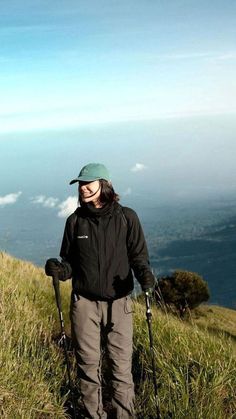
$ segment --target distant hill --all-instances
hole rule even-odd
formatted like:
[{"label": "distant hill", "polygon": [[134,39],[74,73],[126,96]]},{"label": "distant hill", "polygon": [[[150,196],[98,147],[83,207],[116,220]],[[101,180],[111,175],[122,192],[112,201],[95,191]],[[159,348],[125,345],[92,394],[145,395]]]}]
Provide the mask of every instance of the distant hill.
[{"label": "distant hill", "polygon": [[[172,230],[168,232],[169,224],[161,233],[161,239],[167,242],[158,242],[159,238],[158,232],[155,229],[155,222],[150,223],[152,230],[150,244],[150,259],[152,267],[156,270],[157,277],[169,274],[177,269],[195,272],[202,276],[208,283],[211,295],[210,302],[216,304],[235,309],[236,305],[236,260],[235,256],[236,240],[236,216],[228,216],[222,221],[213,223],[215,213],[213,209],[206,211],[205,217],[209,224],[204,226],[204,211],[196,216],[196,225],[194,224],[193,215],[191,212],[182,215],[181,223],[177,223],[178,219],[176,214],[176,219],[172,220]],[[210,216],[212,216],[212,224],[210,224]]]},{"label": "distant hill", "polygon": [[[0,253],[0,417],[29,419],[36,418],[67,418],[63,406],[65,399],[61,388],[65,385],[66,376],[63,355],[56,342],[55,337],[59,332],[58,317],[51,280],[45,276],[43,270],[30,263],[15,259],[4,253]],[[163,417],[197,419],[195,418],[213,419],[234,418],[236,411],[236,311],[214,306],[202,306],[192,314],[190,319],[186,322],[153,307],[153,319],[152,324],[155,349],[155,357],[159,390],[158,396]],[[136,391],[136,410],[139,418],[155,418],[155,407],[153,394],[152,373],[147,326],[145,315],[146,310],[142,301],[134,301],[134,350],[133,369]],[[70,281],[60,284],[63,297],[63,308],[68,334],[70,329],[68,317],[70,293]]]}]

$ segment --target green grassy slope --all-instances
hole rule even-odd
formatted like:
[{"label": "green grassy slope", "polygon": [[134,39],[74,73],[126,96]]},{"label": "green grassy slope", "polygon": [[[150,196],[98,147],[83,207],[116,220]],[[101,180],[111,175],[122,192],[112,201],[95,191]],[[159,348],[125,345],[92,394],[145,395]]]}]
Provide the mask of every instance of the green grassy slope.
[{"label": "green grassy slope", "polygon": [[236,355],[236,310],[225,308],[218,306],[208,306],[202,305],[193,312],[192,318],[193,322],[203,329],[207,330],[212,333],[219,336],[222,335],[230,337],[234,346],[234,350]]},{"label": "green grassy slope", "polygon": [[6,418],[31,418],[50,417],[61,418],[65,417],[61,401],[58,395],[61,381],[63,380],[63,370],[61,366],[62,359],[56,347],[52,342],[52,335],[56,327],[56,311],[50,283],[41,270],[28,263],[16,260],[1,252],[0,257],[0,416]]},{"label": "green grassy slope", "polygon": [[[42,270],[29,263],[17,260],[4,253],[0,253],[0,418],[66,418],[63,408],[64,399],[60,395],[60,389],[66,375],[61,352],[53,341],[53,335],[59,331],[58,317],[51,280],[45,276]],[[153,308],[153,330],[155,349],[155,356],[159,389],[159,400],[163,417],[182,418],[204,418],[215,419],[236,417],[236,370],[235,337],[236,312],[218,307],[203,306],[187,323]],[[145,308],[142,302],[134,302],[134,376],[136,388],[136,404],[138,416],[142,418],[155,418],[155,409],[152,380],[152,374],[147,327],[145,317]],[[61,291],[63,298],[64,313],[68,313],[70,289],[70,281],[61,284]],[[66,314],[66,327],[69,333],[69,321]]]}]

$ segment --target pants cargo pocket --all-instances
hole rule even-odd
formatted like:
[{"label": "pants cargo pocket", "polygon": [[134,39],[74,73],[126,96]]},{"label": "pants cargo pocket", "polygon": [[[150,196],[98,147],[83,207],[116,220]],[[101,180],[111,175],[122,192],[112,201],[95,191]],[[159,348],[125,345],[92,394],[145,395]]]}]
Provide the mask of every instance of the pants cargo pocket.
[{"label": "pants cargo pocket", "polygon": [[125,314],[129,314],[133,313],[133,307],[132,300],[130,296],[126,296],[128,297],[125,297],[124,306],[124,310]]}]

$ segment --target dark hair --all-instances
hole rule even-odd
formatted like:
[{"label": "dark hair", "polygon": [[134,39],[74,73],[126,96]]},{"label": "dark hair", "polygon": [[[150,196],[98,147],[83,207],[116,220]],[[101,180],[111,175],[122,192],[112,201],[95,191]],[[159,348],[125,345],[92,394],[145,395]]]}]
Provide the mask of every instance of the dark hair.
[{"label": "dark hair", "polygon": [[101,187],[101,193],[99,199],[99,200],[101,204],[105,204],[114,202],[118,202],[120,198],[119,199],[119,195],[115,192],[113,187],[111,183],[103,179],[102,179],[100,180],[99,180]]},{"label": "dark hair", "polygon": [[[100,203],[103,205],[107,204],[111,204],[113,202],[118,202],[120,198],[119,199],[119,195],[115,193],[114,189],[111,183],[103,179],[99,180],[99,181],[101,188],[101,193],[99,199]],[[80,206],[83,206],[83,202],[79,193],[78,200],[78,204],[80,204]]]}]

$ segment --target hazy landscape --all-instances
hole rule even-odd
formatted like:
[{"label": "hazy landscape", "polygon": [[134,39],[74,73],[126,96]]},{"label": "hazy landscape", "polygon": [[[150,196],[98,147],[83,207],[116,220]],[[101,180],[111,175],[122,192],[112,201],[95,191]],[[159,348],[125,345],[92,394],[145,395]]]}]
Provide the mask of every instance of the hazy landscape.
[{"label": "hazy landscape", "polygon": [[236,198],[236,171],[235,160],[236,146],[234,135],[236,124],[233,115],[197,117],[95,125],[64,131],[41,131],[37,133],[10,133],[0,135],[0,164],[2,176],[0,178],[0,248],[15,256],[43,266],[47,257],[58,257],[66,218],[71,213],[75,210],[77,203],[77,185],[70,186],[69,181],[77,175],[81,167],[89,162],[102,162],[108,167],[115,190],[120,194],[121,203],[136,210],[142,222],[149,248],[151,264],[157,276],[165,275],[178,268],[197,272],[208,282],[211,294],[211,303],[235,308],[236,294],[235,238]]},{"label": "hazy landscape", "polygon": [[[142,222],[148,245],[151,265],[157,277],[168,274],[177,269],[189,270],[199,273],[208,283],[211,295],[210,303],[221,305],[232,308],[236,308],[236,261],[235,257],[236,241],[236,202],[233,198],[225,200],[209,200],[178,204],[174,202],[166,204],[151,205],[148,201],[145,206],[138,200],[132,202],[131,198],[126,198],[123,205],[132,206],[138,213]],[[8,206],[1,208],[0,249],[20,258],[34,262],[39,266],[44,266],[46,259],[50,257],[58,257],[64,228],[65,218],[57,217],[55,208],[45,208],[38,204],[34,204],[23,197],[13,206]]]}]

